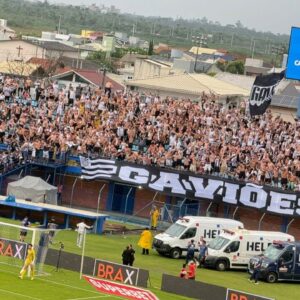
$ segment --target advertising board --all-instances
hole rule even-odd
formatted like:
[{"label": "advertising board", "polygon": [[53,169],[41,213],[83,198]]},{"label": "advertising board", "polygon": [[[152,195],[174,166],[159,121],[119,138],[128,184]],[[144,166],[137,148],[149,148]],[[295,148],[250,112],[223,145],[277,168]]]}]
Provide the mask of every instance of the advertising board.
[{"label": "advertising board", "polygon": [[286,72],[286,78],[290,79],[299,80],[300,80],[300,28],[294,27],[292,27],[291,31],[289,49],[287,65]]}]

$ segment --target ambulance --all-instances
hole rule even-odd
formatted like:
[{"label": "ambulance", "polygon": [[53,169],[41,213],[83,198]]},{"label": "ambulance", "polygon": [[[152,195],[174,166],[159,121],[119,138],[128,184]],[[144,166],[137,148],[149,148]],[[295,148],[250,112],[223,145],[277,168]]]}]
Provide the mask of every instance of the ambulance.
[{"label": "ambulance", "polygon": [[274,283],[277,281],[294,281],[300,282],[300,242],[292,242],[274,241],[266,250],[261,256],[256,256],[250,259],[249,266],[249,272],[252,273],[254,269],[254,266],[259,259],[261,260],[261,265],[259,274],[259,278],[265,280],[270,283]]},{"label": "ambulance", "polygon": [[164,255],[168,255],[171,257],[176,259],[187,254],[187,248],[188,244],[191,240],[195,240],[196,250],[197,251],[198,242],[202,236],[207,243],[217,236],[224,229],[231,229],[244,228],[244,224],[236,220],[221,218],[206,217],[192,216],[186,216],[179,219],[173,224],[164,232],[155,236],[153,242],[153,247],[159,254]]},{"label": "ambulance", "polygon": [[206,257],[204,265],[211,268],[215,268],[220,271],[224,271],[228,269],[247,269],[248,267],[250,258],[263,253],[274,240],[280,240],[288,242],[295,241],[294,237],[288,234],[280,232],[264,231],[255,231],[243,229],[233,230],[227,230],[225,229],[220,235],[211,241],[208,246],[208,256]]}]

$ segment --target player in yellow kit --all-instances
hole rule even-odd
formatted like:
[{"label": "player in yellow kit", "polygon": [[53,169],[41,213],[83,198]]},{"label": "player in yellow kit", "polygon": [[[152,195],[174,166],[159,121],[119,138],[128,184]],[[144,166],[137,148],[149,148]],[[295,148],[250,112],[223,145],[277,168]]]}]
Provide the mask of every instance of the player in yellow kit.
[{"label": "player in yellow kit", "polygon": [[28,244],[27,257],[26,257],[24,265],[20,272],[19,278],[23,279],[24,276],[28,268],[29,267],[30,267],[30,271],[31,279],[32,281],[34,278],[34,265],[35,255],[35,251],[32,245],[33,244]]}]

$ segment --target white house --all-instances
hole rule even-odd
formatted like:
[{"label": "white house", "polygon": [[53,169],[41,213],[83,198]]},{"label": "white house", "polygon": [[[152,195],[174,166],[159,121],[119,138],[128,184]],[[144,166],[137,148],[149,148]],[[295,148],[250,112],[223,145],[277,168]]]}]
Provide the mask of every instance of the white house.
[{"label": "white house", "polygon": [[135,63],[137,59],[145,59],[149,57],[145,55],[136,54],[132,53],[127,53],[120,59],[120,63],[121,65],[119,69],[118,67],[118,73],[122,75],[123,75],[123,80],[128,80],[133,79],[135,70]]},{"label": "white house", "polygon": [[7,20],[4,19],[0,19],[0,41],[6,40],[10,40],[16,37],[15,31],[7,26]]},{"label": "white house", "polygon": [[57,59],[63,56],[73,58],[78,58],[80,54],[78,49],[63,44],[58,42],[49,42],[51,41],[43,42],[36,42],[21,40],[9,40],[3,41],[3,39],[0,43],[0,61],[27,61],[33,57],[47,59]]},{"label": "white house", "polygon": [[103,86],[108,82],[111,82],[113,90],[123,90],[125,87],[111,78],[105,73],[96,71],[96,70],[73,69],[66,68],[68,69],[63,69],[59,71],[56,75],[52,76],[52,79],[57,81],[59,85],[64,86],[69,86],[70,84],[74,87],[79,85],[84,86],[92,86],[96,87]]},{"label": "white house", "polygon": [[159,60],[137,58],[135,62],[134,69],[134,79],[143,79],[157,77],[169,75],[173,72],[171,72],[172,65],[158,61]]}]

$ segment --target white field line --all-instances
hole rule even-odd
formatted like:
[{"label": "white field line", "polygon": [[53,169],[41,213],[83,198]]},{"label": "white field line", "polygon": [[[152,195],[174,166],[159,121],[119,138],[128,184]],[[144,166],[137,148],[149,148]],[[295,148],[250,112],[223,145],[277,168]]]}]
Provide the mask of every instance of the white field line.
[{"label": "white field line", "polygon": [[103,295],[105,296],[98,295],[100,296],[86,297],[82,298],[78,298],[66,299],[69,300],[81,300],[92,299],[101,298],[105,298],[109,296],[110,295]]},{"label": "white field line", "polygon": [[[54,284],[68,287],[72,289],[82,290],[83,291],[95,294],[98,294],[98,296],[95,296],[95,298],[99,298],[97,297],[104,298],[109,296],[119,299],[121,298],[115,296],[109,295],[103,295],[99,294],[99,292],[89,290],[82,288],[77,287],[75,286],[62,283],[56,282],[51,280],[39,278],[36,278],[36,280],[44,281],[49,282]],[[0,272],[3,272],[12,274],[16,274],[15,272],[4,270],[0,270]],[[86,298],[77,298],[83,300],[89,298],[84,297]],[[37,298],[32,298],[32,299],[36,299],[41,300]],[[74,299],[69,299],[72,300],[76,300]]]},{"label": "white field line", "polygon": [[8,290],[2,289],[0,289],[0,292],[4,292],[8,294],[13,294],[11,295],[19,296],[25,298],[36,300],[41,300],[41,299],[29,296],[23,295],[25,294],[21,294],[14,292],[12,292]]},{"label": "white field line", "polygon": [[82,288],[81,288],[71,285],[63,283],[56,282],[51,280],[38,278],[38,280],[49,282],[54,284],[63,286],[71,288],[71,289],[75,289],[85,291],[90,293],[99,294],[99,292],[89,290]]}]

